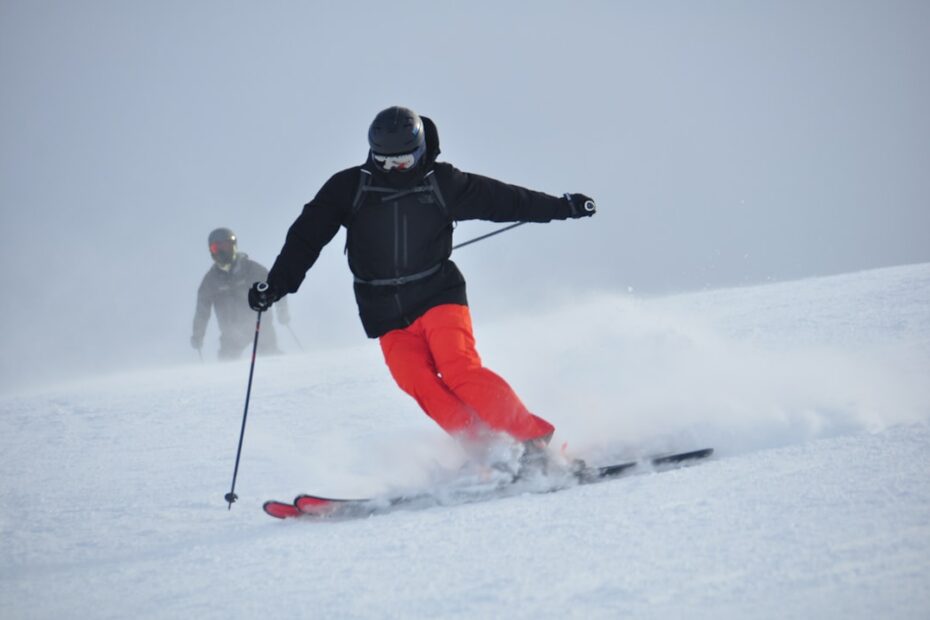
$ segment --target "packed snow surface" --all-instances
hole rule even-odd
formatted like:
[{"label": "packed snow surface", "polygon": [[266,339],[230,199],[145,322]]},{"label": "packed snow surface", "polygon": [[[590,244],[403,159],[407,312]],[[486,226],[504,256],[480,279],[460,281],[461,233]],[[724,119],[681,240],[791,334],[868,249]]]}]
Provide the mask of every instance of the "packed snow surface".
[{"label": "packed snow surface", "polygon": [[230,487],[250,361],[211,363],[111,376],[0,397],[0,618],[251,618],[283,615],[301,618],[675,618],[928,618],[930,609],[930,264],[760,286],[655,298],[605,294],[496,324],[482,320],[480,299],[472,299],[479,347],[486,364],[507,378],[532,410],[557,424],[555,444],[596,464],[670,449],[717,448],[714,459],[696,466],[542,494],[397,512],[354,521],[276,521],[260,511],[265,498],[289,499],[301,492],[341,496],[365,496],[432,487],[466,458],[392,383],[376,345],[258,359],[236,491],[240,498],[229,511],[223,497]]}]

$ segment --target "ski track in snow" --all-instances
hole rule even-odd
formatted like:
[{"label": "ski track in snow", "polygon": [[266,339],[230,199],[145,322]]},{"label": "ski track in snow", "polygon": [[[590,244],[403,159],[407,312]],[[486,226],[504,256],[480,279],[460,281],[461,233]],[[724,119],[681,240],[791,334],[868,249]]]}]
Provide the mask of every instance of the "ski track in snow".
[{"label": "ski track in snow", "polygon": [[[596,463],[659,449],[715,446],[719,457],[698,466],[539,495],[414,510],[343,522],[273,521],[259,509],[265,498],[290,499],[299,492],[358,497],[429,485],[464,456],[392,383],[375,344],[317,355],[259,358],[237,487],[240,499],[229,512],[222,497],[229,488],[242,414],[248,361],[128,373],[0,397],[0,612],[3,618],[254,617],[272,612],[306,617],[471,617],[930,618],[930,323],[930,265],[915,265],[826,278],[650,299],[613,295],[579,301],[567,308],[504,324],[478,325],[479,347],[487,364],[509,379],[530,407],[557,423],[557,441]],[[526,337],[545,329],[545,341]]]}]

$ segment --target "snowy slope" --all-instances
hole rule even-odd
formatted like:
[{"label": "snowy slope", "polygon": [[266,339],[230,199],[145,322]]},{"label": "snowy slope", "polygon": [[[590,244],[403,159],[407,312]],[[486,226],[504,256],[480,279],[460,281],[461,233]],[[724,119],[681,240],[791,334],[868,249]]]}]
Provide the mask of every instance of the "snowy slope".
[{"label": "snowy slope", "polygon": [[349,523],[274,522],[259,510],[262,500],[306,491],[353,496],[428,485],[439,470],[457,466],[463,455],[392,384],[375,345],[258,361],[237,491],[241,500],[228,511],[222,497],[229,490],[249,363],[208,364],[121,375],[0,397],[0,618],[258,617],[269,612],[297,617],[475,617],[927,618],[930,612],[930,265],[915,265],[834,277],[653,299],[614,295],[575,301],[561,309],[499,324],[482,324],[479,300],[473,300],[480,348],[487,364],[508,377],[531,408],[558,424],[557,442],[595,462],[668,447],[716,446],[719,457],[700,466],[541,495],[391,514]]}]

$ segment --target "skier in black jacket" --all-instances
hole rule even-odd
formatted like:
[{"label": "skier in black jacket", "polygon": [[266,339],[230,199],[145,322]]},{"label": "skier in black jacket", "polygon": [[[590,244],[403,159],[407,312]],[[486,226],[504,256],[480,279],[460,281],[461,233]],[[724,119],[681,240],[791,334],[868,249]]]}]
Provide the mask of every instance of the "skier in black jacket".
[{"label": "skier in black jacket", "polygon": [[283,247],[265,282],[256,282],[249,292],[250,307],[262,312],[288,293],[295,293],[320,252],[342,226],[347,229],[346,249],[361,321],[368,337],[379,338],[386,362],[398,386],[413,397],[424,411],[450,434],[480,439],[489,431],[505,433],[525,444],[543,448],[551,438],[554,426],[529,412],[508,384],[500,377],[483,366],[476,350],[467,304],[465,280],[451,259],[453,222],[476,219],[500,222],[540,222],[594,215],[594,201],[581,193],[556,197],[459,170],[449,164],[435,161],[440,152],[438,133],[432,120],[400,106],[380,111],[369,128],[370,153],[365,164],[338,172],[327,181],[289,229]]},{"label": "skier in black jacket", "polygon": [[[229,228],[219,228],[212,231],[208,238],[208,246],[214,263],[205,275],[198,289],[191,341],[191,346],[199,351],[202,347],[207,325],[211,314],[211,309],[215,311],[220,332],[220,346],[218,357],[225,360],[237,358],[254,339],[256,321],[247,301],[248,291],[251,283],[266,278],[269,270],[249,258],[247,254],[238,251],[236,235]],[[265,354],[279,353],[272,324],[268,324],[262,331],[263,336],[259,343],[259,352]],[[289,321],[287,304],[277,306],[278,322],[286,325]]]}]

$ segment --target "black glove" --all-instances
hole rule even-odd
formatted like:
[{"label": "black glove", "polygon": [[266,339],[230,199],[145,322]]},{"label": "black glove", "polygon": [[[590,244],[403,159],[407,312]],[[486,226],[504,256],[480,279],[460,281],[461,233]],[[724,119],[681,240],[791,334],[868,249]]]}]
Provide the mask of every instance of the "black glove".
[{"label": "black glove", "polygon": [[199,350],[202,348],[203,342],[203,337],[192,336],[190,340],[191,345],[193,349]]},{"label": "black glove", "polygon": [[588,217],[593,216],[596,211],[596,205],[593,199],[583,194],[575,193],[574,194],[566,193],[563,197],[569,202],[571,209],[571,217],[574,218]]},{"label": "black glove", "polygon": [[261,312],[268,310],[279,297],[275,293],[274,289],[266,282],[255,282],[248,292],[248,299],[249,305],[254,311]]}]

